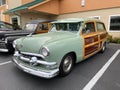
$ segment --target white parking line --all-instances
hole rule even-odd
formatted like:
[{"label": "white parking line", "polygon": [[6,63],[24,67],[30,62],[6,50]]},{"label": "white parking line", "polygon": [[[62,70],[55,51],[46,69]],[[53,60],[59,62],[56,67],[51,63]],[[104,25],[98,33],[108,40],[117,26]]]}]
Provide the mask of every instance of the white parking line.
[{"label": "white parking line", "polygon": [[6,62],[0,63],[0,66],[11,63],[13,61],[8,61]]},{"label": "white parking line", "polygon": [[120,52],[120,50],[117,50],[115,53],[108,61],[98,72],[88,83],[83,89],[84,90],[91,90],[94,86],[104,73],[110,65],[115,59],[118,55]]}]

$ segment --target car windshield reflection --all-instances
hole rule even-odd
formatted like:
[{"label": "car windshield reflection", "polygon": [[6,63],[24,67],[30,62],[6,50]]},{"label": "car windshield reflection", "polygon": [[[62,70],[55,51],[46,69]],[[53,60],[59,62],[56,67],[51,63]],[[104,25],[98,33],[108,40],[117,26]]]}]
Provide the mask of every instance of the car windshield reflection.
[{"label": "car windshield reflection", "polygon": [[36,29],[37,25],[38,24],[26,24],[24,29],[27,30],[31,31]]},{"label": "car windshield reflection", "polygon": [[66,32],[64,31],[76,33],[79,31],[81,24],[81,22],[77,23],[53,23],[52,27],[50,31],[50,32],[54,32],[59,31]]},{"label": "car windshield reflection", "polygon": [[5,29],[9,30],[13,30],[13,26],[9,24],[6,24],[0,23],[0,30],[7,30]]}]

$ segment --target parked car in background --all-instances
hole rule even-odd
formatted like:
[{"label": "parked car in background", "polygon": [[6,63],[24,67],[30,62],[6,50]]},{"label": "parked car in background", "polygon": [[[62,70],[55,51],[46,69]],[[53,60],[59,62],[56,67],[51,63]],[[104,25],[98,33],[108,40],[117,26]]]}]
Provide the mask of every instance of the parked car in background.
[{"label": "parked car in background", "polygon": [[72,70],[75,63],[79,62],[97,53],[98,52],[104,52],[106,48],[106,40],[107,34],[106,29],[104,23],[100,21],[95,19],[90,19],[76,18],[74,19],[65,19],[52,22],[52,26],[51,30],[47,33],[39,35],[34,35],[21,38],[14,41],[13,46],[15,49],[15,53],[13,57],[13,61],[16,65],[18,67],[25,72],[38,76],[45,78],[50,78],[54,77],[59,74],[59,75],[64,76],[68,75],[71,71]]},{"label": "parked car in background", "polygon": [[16,28],[11,24],[6,23],[4,22],[0,23],[0,28],[1,26],[0,31],[0,52],[13,52],[14,50],[13,46],[12,45],[13,41],[18,38],[31,34],[37,34],[49,32],[48,31],[50,27],[50,24],[51,20],[34,20],[32,21],[31,21],[27,23],[26,24],[24,30],[21,30]]},{"label": "parked car in background", "polygon": [[20,28],[16,27],[13,25],[9,23],[2,21],[0,21],[0,32],[11,30],[15,30],[19,29],[20,31]]}]

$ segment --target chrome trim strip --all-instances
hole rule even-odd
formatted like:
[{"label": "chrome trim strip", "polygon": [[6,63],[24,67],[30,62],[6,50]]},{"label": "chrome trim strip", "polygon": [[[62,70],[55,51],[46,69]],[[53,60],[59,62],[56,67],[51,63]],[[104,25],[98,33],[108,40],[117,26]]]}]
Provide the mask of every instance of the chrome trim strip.
[{"label": "chrome trim strip", "polygon": [[[36,62],[36,63],[48,66],[52,66],[57,64],[57,62],[49,62],[37,59]],[[31,62],[31,59],[23,57],[18,51],[15,51],[14,57],[19,57],[22,61]],[[27,54],[25,55],[29,55],[31,54]],[[23,54],[23,53],[22,52],[22,54]],[[35,56],[34,55],[34,57],[35,57]]]},{"label": "chrome trim strip", "polygon": [[[36,63],[48,66],[52,66],[58,64],[55,62],[50,62],[38,60],[37,59]],[[31,59],[23,57],[24,56],[20,56],[20,59],[24,61],[29,62],[31,61]]]},{"label": "chrome trim strip", "polygon": [[5,43],[5,41],[0,41],[0,43]]},{"label": "chrome trim strip", "polygon": [[21,54],[29,55],[34,56],[40,57],[44,59],[46,58],[43,56],[44,55],[33,53],[25,52],[21,52]]},{"label": "chrome trim strip", "polygon": [[[50,52],[48,48],[49,47],[44,46],[40,49],[42,54],[42,49],[44,48],[48,51],[48,55],[47,56],[51,53]],[[44,54],[43,56],[45,57]]]},{"label": "chrome trim strip", "polygon": [[15,33],[13,34],[6,34],[6,36],[10,36],[8,35],[12,36],[16,36],[20,35],[18,36],[27,35],[30,33]]},{"label": "chrome trim strip", "polygon": [[8,52],[9,50],[8,49],[4,49],[0,48],[0,52]]},{"label": "chrome trim strip", "polygon": [[44,78],[45,78],[49,79],[54,77],[58,75],[59,71],[59,69],[58,68],[53,70],[48,71],[46,70],[42,71],[44,70],[36,70],[26,67],[22,65],[17,62],[17,58],[16,60],[14,56],[12,61],[16,64],[16,66],[25,72],[29,73],[30,74]]}]

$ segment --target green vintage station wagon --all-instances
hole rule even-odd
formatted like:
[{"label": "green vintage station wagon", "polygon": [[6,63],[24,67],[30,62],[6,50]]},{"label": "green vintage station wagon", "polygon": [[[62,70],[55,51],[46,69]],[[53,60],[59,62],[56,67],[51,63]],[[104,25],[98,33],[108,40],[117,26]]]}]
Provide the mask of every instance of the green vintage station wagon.
[{"label": "green vintage station wagon", "polygon": [[48,33],[37,35],[30,35],[26,37],[21,38],[14,41],[13,46],[15,48],[15,52],[13,57],[13,61],[16,65],[18,67],[25,72],[29,73],[33,75],[39,76],[45,78],[52,78],[58,75],[58,74],[61,76],[65,76],[69,74],[73,68],[75,64],[76,63],[86,59],[87,58],[95,54],[100,51],[103,52],[105,51],[106,47],[106,40],[107,34],[106,29],[104,23],[98,20],[94,19],[73,18],[72,18],[70,19],[65,19],[52,22],[52,27]]}]

